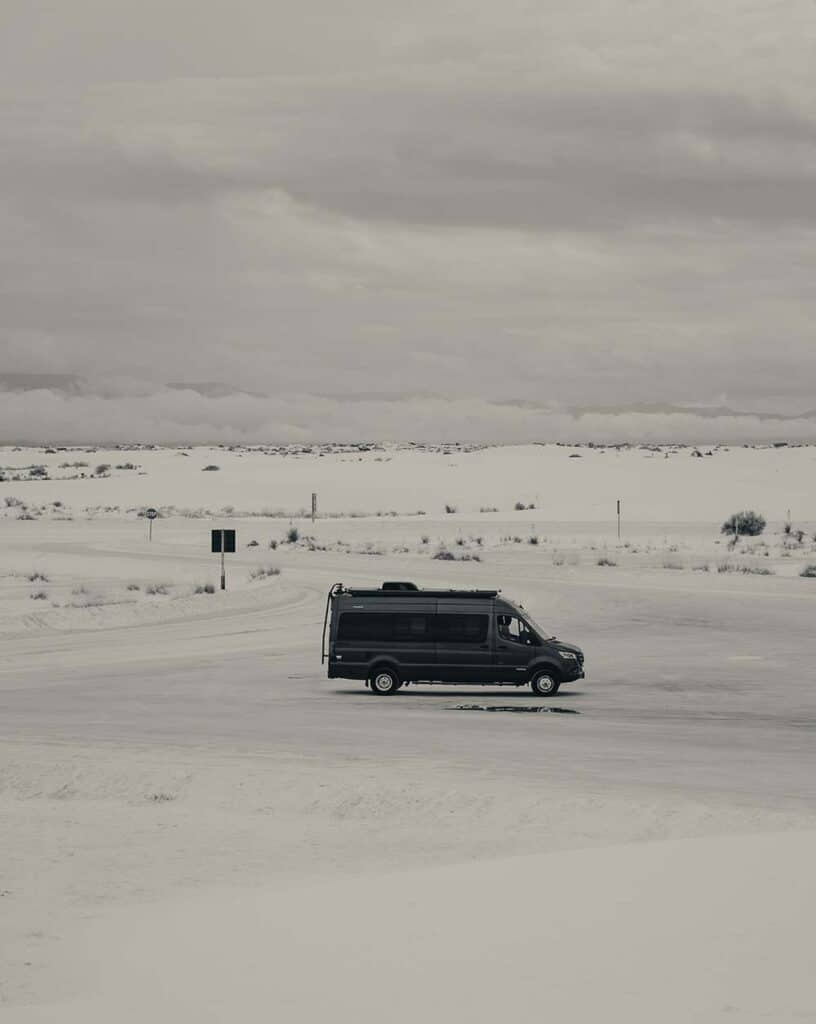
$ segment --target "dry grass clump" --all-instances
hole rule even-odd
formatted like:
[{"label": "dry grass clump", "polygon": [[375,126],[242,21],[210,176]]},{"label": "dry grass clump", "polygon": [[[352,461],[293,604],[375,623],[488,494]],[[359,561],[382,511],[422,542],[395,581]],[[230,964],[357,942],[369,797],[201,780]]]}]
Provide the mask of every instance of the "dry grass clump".
[{"label": "dry grass clump", "polygon": [[286,542],[292,544],[297,543],[300,537],[300,534],[298,528],[292,525],[288,530],[286,536]]},{"label": "dry grass clump", "polygon": [[464,552],[461,554],[457,554],[442,547],[435,552],[431,557],[436,560],[451,561],[460,561],[464,562],[468,561],[481,562],[481,555],[474,553]]},{"label": "dry grass clump", "polygon": [[606,556],[601,556],[596,563],[598,566],[607,567],[614,567],[618,564],[612,559]]},{"label": "dry grass clump", "polygon": [[492,506],[482,506],[479,510],[480,513],[496,513],[500,510],[496,507]]},{"label": "dry grass clump", "polygon": [[734,543],[740,536],[760,536],[766,527],[766,520],[762,515],[753,510],[744,510],[733,514],[721,525],[721,533],[732,536]]},{"label": "dry grass clump", "polygon": [[444,508],[446,514],[455,514],[458,510],[457,506],[449,504],[445,504]]},{"label": "dry grass clump", "polygon": [[676,560],[666,558],[663,562],[663,568],[671,570],[681,570],[684,568],[683,564]]},{"label": "dry grass clump", "polygon": [[251,581],[279,575],[281,570],[279,568],[270,566],[265,567],[259,566],[250,571],[249,578]]},{"label": "dry grass clump", "polygon": [[219,465],[213,464],[208,464],[207,466],[203,467],[202,472],[212,472],[221,470]]},{"label": "dry grass clump", "polygon": [[194,590],[194,594],[198,595],[201,594],[215,594],[215,589],[214,585],[210,583],[200,584],[195,585]]},{"label": "dry grass clump", "polygon": [[726,560],[718,564],[717,568],[717,572],[721,574],[726,573],[736,573],[750,575],[770,576],[775,574],[772,569],[765,567],[734,563]]},{"label": "dry grass clump", "polygon": [[41,590],[30,594],[30,598],[34,600],[47,600],[48,596],[46,592]]},{"label": "dry grass clump", "polygon": [[49,581],[48,577],[44,574],[38,571],[34,571],[27,576],[27,580],[32,583],[39,581],[47,583]]},{"label": "dry grass clump", "polygon": [[169,594],[171,586],[171,584],[165,583],[150,583],[145,588],[145,593],[151,596],[165,596]]},{"label": "dry grass clump", "polygon": [[816,564],[810,563],[803,567],[799,574],[803,578],[816,578]]}]

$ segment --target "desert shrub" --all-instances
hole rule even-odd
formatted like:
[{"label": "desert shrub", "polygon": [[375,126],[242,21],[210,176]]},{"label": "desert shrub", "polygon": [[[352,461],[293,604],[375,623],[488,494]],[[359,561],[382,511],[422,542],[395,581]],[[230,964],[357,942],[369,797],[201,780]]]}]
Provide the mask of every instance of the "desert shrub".
[{"label": "desert shrub", "polygon": [[276,550],[278,546],[278,541],[275,539],[271,539],[268,546],[272,550]]},{"label": "desert shrub", "polygon": [[426,545],[429,543],[430,539],[431,538],[427,535],[423,535],[421,538],[421,544]]},{"label": "desert shrub", "polygon": [[33,478],[47,478],[47,468],[43,465],[36,465],[29,468],[29,476]]},{"label": "desert shrub", "polygon": [[194,587],[194,592],[196,595],[203,594],[215,594],[215,589],[214,584],[208,583],[203,585],[199,584]]},{"label": "desert shrub", "polygon": [[499,511],[497,507],[488,506],[484,506],[479,509],[480,513],[494,513]]},{"label": "desert shrub", "polygon": [[692,570],[698,572],[709,572],[709,564],[706,562],[700,562],[692,565]]},{"label": "desert shrub", "polygon": [[603,556],[598,559],[596,564],[599,566],[614,567],[618,564],[613,560],[605,556]]},{"label": "desert shrub", "polygon": [[103,463],[98,465],[97,465],[94,471],[94,475],[98,477],[105,476],[109,474],[111,468],[110,464]]},{"label": "desert shrub", "polygon": [[520,501],[516,501],[513,508],[517,511],[525,510],[526,507],[524,503]]},{"label": "desert shrub", "polygon": [[539,544],[539,538],[535,535],[531,535],[528,539],[528,544],[535,546]]},{"label": "desert shrub", "polygon": [[560,566],[564,565],[565,559],[564,555],[560,552],[554,552],[552,556],[552,562],[554,566]]},{"label": "desert shrub", "polygon": [[810,563],[802,568],[799,574],[801,578],[816,578],[816,564]]},{"label": "desert shrub", "polygon": [[460,537],[456,538],[455,542],[457,546],[463,547],[465,543],[465,541],[463,537]]},{"label": "desert shrub", "polygon": [[36,570],[27,576],[28,581],[33,583],[38,581],[45,582],[49,582],[48,577],[44,574]]},{"label": "desert shrub", "polygon": [[257,567],[250,572],[249,577],[252,581],[269,577],[280,575],[280,569],[276,567],[267,566],[269,567]]},{"label": "desert shrub", "polygon": [[202,471],[207,472],[220,471],[220,466],[213,464],[208,464],[207,466],[203,467]]},{"label": "desert shrub", "polygon": [[45,591],[39,591],[33,593],[30,595],[31,599],[36,600],[45,600],[49,597]]},{"label": "desert shrub", "polygon": [[128,583],[126,589],[131,592],[140,591],[141,588],[139,584],[130,582],[132,583]]},{"label": "desert shrub", "polygon": [[5,506],[9,508],[20,507],[24,507],[24,502],[20,499],[13,496],[6,496],[4,499]]},{"label": "desert shrub", "polygon": [[665,559],[663,562],[663,568],[671,570],[682,570],[683,566],[680,562],[670,559]]},{"label": "desert shrub", "polygon": [[445,549],[440,549],[432,555],[433,559],[437,560],[454,561],[456,556],[451,552]]},{"label": "desert shrub", "polygon": [[734,513],[722,524],[721,533],[734,537],[743,536],[759,536],[764,530],[766,526],[766,521],[762,515],[752,510],[745,510]]},{"label": "desert shrub", "polygon": [[32,521],[37,517],[29,512],[24,511],[16,517],[17,519],[23,521]]},{"label": "desert shrub", "polygon": [[456,506],[448,504],[445,504],[445,512],[448,514],[455,514],[458,510]]},{"label": "desert shrub", "polygon": [[287,543],[293,544],[297,543],[300,537],[299,531],[297,527],[293,526],[288,529],[286,536]]},{"label": "desert shrub", "polygon": [[118,470],[134,471],[138,469],[138,467],[136,464],[129,462],[124,462],[126,463],[119,464],[114,467]]},{"label": "desert shrub", "polygon": [[161,595],[163,596],[169,594],[170,585],[163,583],[153,583],[146,586],[145,591],[148,595],[153,596]]},{"label": "desert shrub", "polygon": [[259,546],[259,542],[254,539],[249,542],[248,541],[247,547],[255,547]]}]

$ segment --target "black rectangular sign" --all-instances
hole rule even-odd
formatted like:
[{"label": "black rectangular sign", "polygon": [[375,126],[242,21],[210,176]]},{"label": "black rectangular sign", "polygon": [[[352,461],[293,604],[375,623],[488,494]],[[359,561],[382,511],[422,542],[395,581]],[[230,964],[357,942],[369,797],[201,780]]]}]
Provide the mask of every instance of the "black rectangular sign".
[{"label": "black rectangular sign", "polygon": [[234,553],[236,549],[236,531],[233,529],[213,529],[211,532],[211,549],[213,553]]}]

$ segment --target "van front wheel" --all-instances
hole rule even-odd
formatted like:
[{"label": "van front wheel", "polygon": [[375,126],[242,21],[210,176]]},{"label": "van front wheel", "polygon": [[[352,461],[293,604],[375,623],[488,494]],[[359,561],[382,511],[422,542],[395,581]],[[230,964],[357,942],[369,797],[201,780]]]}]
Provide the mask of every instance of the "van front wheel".
[{"label": "van front wheel", "polygon": [[392,668],[382,666],[374,670],[369,681],[370,689],[375,693],[382,695],[391,695],[399,689],[401,684],[398,675]]},{"label": "van front wheel", "polygon": [[557,693],[560,685],[560,681],[547,671],[539,671],[531,678],[531,687],[534,693],[539,696],[552,696]]}]

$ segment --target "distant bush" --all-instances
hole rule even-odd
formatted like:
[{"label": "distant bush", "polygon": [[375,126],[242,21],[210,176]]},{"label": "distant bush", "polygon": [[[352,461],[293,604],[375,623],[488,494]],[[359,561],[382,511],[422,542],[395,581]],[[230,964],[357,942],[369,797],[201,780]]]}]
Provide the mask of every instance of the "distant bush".
[{"label": "distant bush", "polygon": [[535,546],[539,544],[539,538],[535,535],[531,535],[528,539],[528,544]]},{"label": "distant bush", "polygon": [[518,501],[514,504],[514,508],[516,511],[520,511],[525,510],[526,507],[524,503],[520,501]]},{"label": "distant bush", "polygon": [[128,583],[126,589],[132,592],[136,591],[140,591],[141,588],[139,584],[135,583]]},{"label": "distant bush", "polygon": [[33,583],[38,581],[45,582],[49,582],[48,577],[44,574],[38,571],[35,571],[27,576],[28,581]]},{"label": "distant bush", "polygon": [[30,596],[32,600],[45,600],[48,598],[48,594],[44,591],[33,592]]},{"label": "distant bush", "polygon": [[208,464],[207,466],[203,467],[202,471],[209,472],[218,471],[220,470],[220,466],[213,464]]},{"label": "distant bush", "polygon": [[445,504],[445,512],[448,514],[454,514],[458,511],[457,507],[449,504]]},{"label": "distant bush", "polygon": [[737,538],[739,536],[760,536],[766,527],[766,520],[762,515],[752,510],[745,510],[733,514],[722,524],[721,533]]},{"label": "distant bush", "polygon": [[204,594],[215,594],[215,589],[214,584],[208,583],[203,585],[199,584],[195,586],[194,591],[195,595]]},{"label": "distant bush", "polygon": [[605,556],[601,556],[597,561],[598,566],[614,567],[618,564],[615,561]]},{"label": "distant bush", "polygon": [[297,543],[300,537],[299,531],[297,527],[291,526],[288,531],[287,530],[286,539],[288,543],[293,544]]},{"label": "distant bush", "polygon": [[259,542],[254,539],[249,542],[248,541],[247,547],[255,547],[259,546]]},{"label": "distant bush", "polygon": [[499,511],[497,507],[488,506],[484,506],[479,509],[480,513],[494,513]]},{"label": "distant bush", "polygon": [[272,550],[276,550],[278,546],[278,541],[275,539],[271,539],[268,546]]},{"label": "distant bush", "polygon": [[13,496],[7,496],[4,498],[5,506],[10,508],[17,507],[24,507],[24,502],[20,499]]},{"label": "distant bush", "polygon": [[250,572],[249,576],[250,580],[254,580],[280,575],[280,570],[278,567],[257,567]]},{"label": "distant bush", "polygon": [[465,545],[465,539],[462,537],[457,537],[455,541],[456,545],[462,547]]},{"label": "distant bush", "polygon": [[101,477],[109,475],[110,470],[111,468],[110,464],[103,464],[96,465],[94,472],[94,476]]},{"label": "distant bush", "polygon": [[799,575],[804,578],[816,578],[816,564],[811,563],[803,567]]},{"label": "distant bush", "polygon": [[434,560],[455,561],[471,561],[480,562],[482,558],[477,554],[465,553],[458,555],[444,548],[441,548],[431,556]]},{"label": "distant bush", "polygon": [[421,538],[421,544],[426,545],[429,543],[430,539],[431,538],[427,535],[423,535]]},{"label": "distant bush", "polygon": [[138,469],[137,465],[130,462],[124,462],[126,463],[119,464],[114,467],[118,470],[134,471]]},{"label": "distant bush", "polygon": [[30,467],[29,472],[29,476],[33,478],[39,478],[43,479],[48,477],[47,469],[43,464]]},{"label": "distant bush", "polygon": [[663,568],[671,570],[681,570],[685,567],[681,563],[675,560],[669,559],[665,559],[663,562]]},{"label": "distant bush", "polygon": [[166,595],[169,593],[170,585],[163,583],[157,583],[155,584],[150,584],[146,586],[145,591],[148,595],[154,596],[159,595]]}]

